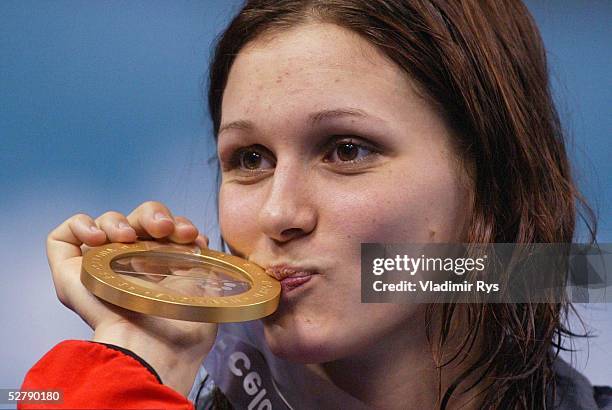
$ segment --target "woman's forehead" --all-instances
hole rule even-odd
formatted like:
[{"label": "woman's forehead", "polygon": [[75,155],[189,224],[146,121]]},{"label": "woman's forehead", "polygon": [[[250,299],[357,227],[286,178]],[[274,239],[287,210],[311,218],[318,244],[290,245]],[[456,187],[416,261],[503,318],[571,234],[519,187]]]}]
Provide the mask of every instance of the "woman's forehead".
[{"label": "woman's forehead", "polygon": [[379,117],[385,117],[384,111],[417,104],[417,97],[405,72],[384,56],[364,39],[348,30],[329,24],[313,24],[278,33],[274,38],[247,46],[238,55],[230,71],[222,102],[222,124],[248,119],[247,117],[270,117],[281,116],[285,119],[291,113],[306,118],[312,113],[327,109],[334,109],[338,107],[351,107],[365,111]]}]

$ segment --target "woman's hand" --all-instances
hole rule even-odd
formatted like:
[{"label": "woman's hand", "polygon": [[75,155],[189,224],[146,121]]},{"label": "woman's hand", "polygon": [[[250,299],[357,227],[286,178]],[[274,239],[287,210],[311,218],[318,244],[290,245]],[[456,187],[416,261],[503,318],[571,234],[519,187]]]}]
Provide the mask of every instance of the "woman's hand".
[{"label": "woman's hand", "polygon": [[168,208],[158,202],[149,201],[142,204],[126,216],[117,212],[106,212],[95,220],[84,214],[73,215],[52,231],[47,238],[47,254],[58,298],[66,306],[78,314],[94,331],[93,341],[114,344],[133,351],[150,364],[159,374],[163,382],[184,395],[188,394],[200,364],[212,347],[217,331],[217,324],[187,322],[144,315],[109,304],[92,295],[81,283],[80,278],[83,251],[86,247],[97,246],[110,242],[132,242],[139,238],[161,239],[180,244],[195,244],[203,248],[208,247],[208,238],[199,234],[196,227],[186,218],[172,215]]}]

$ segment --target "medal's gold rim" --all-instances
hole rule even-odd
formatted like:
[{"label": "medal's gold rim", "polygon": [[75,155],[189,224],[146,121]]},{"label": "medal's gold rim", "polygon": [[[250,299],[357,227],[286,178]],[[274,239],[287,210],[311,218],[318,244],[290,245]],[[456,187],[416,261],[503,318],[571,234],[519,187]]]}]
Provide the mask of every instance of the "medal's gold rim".
[{"label": "medal's gold rim", "polygon": [[[162,243],[150,241],[141,241],[133,243],[112,243],[89,249],[83,256],[81,274],[81,281],[88,290],[98,297],[112,304],[137,312],[174,319],[202,322],[239,322],[258,319],[271,314],[277,309],[280,297],[281,287],[279,282],[265,273],[264,269],[239,257],[205,248],[199,254],[185,250],[167,247]],[[155,291],[129,281],[115,273],[111,268],[111,262],[117,258],[132,256],[150,251],[181,254],[191,257],[201,258],[205,262],[214,264],[239,274],[250,282],[251,288],[245,292],[234,296],[214,297],[186,296]]]}]

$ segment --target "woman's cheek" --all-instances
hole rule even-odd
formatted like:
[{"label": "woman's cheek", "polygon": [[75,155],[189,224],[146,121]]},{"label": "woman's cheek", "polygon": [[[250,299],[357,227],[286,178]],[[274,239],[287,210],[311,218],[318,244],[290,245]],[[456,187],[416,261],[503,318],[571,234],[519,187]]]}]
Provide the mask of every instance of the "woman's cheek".
[{"label": "woman's cheek", "polygon": [[[405,242],[438,242],[455,240],[458,226],[462,223],[467,202],[465,189],[458,184],[456,172],[447,164],[439,163],[437,168],[425,167],[417,167],[415,163],[409,164],[401,163],[387,171],[375,174],[356,182],[352,190],[349,184],[345,185],[345,194],[335,196],[333,210],[329,216],[331,220],[348,222],[337,226],[342,236],[351,237],[356,242],[400,243]],[[347,216],[352,214],[353,218],[348,220]]]},{"label": "woman's cheek", "polygon": [[358,245],[362,242],[406,242],[419,238],[426,230],[426,219],[431,219],[428,215],[431,210],[422,203],[422,190],[408,180],[386,172],[383,176],[372,175],[367,178],[355,179],[355,183],[343,185],[341,192],[334,196],[328,196],[330,203],[326,204],[327,212],[320,214],[331,222],[330,230],[339,238]]},{"label": "woman's cheek", "polygon": [[234,249],[247,256],[251,252],[247,244],[252,244],[256,229],[258,204],[254,197],[243,191],[244,187],[222,185],[219,194],[219,225],[221,234],[226,242]]}]

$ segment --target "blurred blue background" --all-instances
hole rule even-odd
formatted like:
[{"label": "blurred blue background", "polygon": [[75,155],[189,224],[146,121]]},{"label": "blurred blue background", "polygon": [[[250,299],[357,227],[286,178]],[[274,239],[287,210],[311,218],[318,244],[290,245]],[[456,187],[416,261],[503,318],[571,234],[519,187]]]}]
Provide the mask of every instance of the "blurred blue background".
[{"label": "blurred blue background", "polygon": [[[0,266],[2,276],[0,321],[3,344],[0,355],[0,388],[18,388],[26,371],[52,346],[63,339],[88,339],[91,335],[89,328],[57,301],[45,255],[45,237],[51,229],[75,212],[84,212],[94,216],[111,209],[126,213],[145,200],[164,201],[174,213],[188,216],[212,238],[211,248],[219,249],[215,212],[213,146],[201,83],[205,77],[212,41],[239,7],[239,1],[41,1],[5,0],[0,3]],[[600,211],[599,242],[612,242],[610,134],[612,122],[610,94],[612,1],[527,1],[538,23],[547,46],[554,90],[563,122],[570,135],[570,150],[578,182],[593,206]],[[612,341],[612,307],[601,304],[580,307],[586,322],[600,337],[575,345],[579,350],[572,362],[594,382],[612,384],[610,345]]]}]

